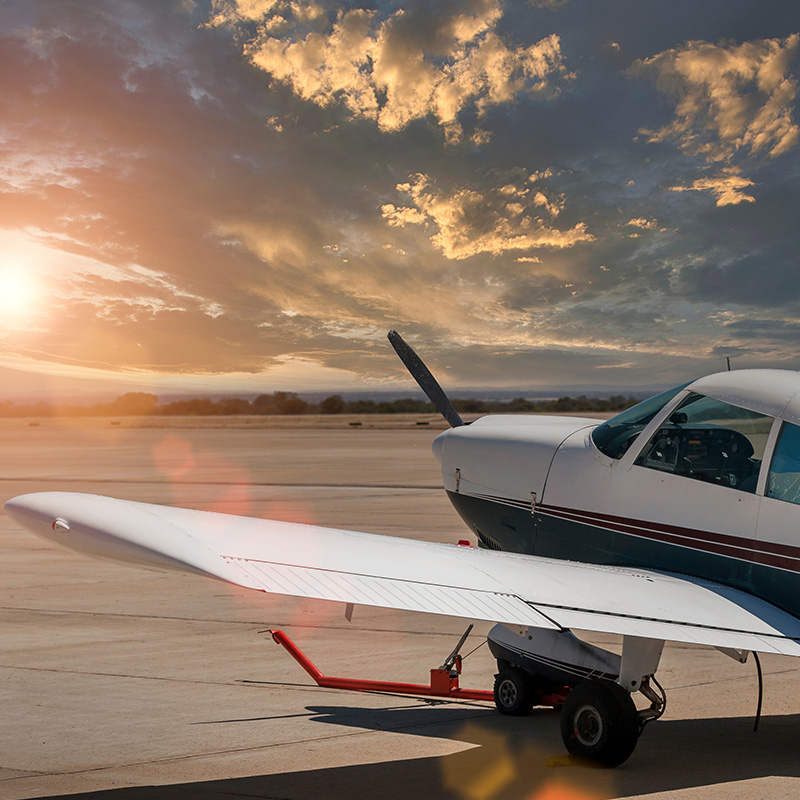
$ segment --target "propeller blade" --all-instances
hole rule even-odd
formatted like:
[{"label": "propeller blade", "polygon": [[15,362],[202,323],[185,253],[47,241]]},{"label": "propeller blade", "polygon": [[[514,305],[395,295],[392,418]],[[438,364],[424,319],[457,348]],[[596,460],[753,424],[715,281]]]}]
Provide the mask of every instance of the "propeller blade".
[{"label": "propeller blade", "polygon": [[438,383],[419,356],[403,339],[395,330],[388,332],[388,339],[411,375],[438,411],[453,428],[461,426],[465,424]]}]

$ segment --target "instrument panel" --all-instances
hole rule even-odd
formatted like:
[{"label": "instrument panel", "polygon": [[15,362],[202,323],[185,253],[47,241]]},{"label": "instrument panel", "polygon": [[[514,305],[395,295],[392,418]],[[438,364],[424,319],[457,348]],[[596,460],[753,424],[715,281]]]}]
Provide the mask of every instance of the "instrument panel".
[{"label": "instrument panel", "polygon": [[754,492],[755,486],[744,488],[745,481],[758,474],[759,462],[752,460],[754,449],[747,437],[739,431],[714,425],[690,426],[674,425],[660,429],[636,459],[635,465]]}]

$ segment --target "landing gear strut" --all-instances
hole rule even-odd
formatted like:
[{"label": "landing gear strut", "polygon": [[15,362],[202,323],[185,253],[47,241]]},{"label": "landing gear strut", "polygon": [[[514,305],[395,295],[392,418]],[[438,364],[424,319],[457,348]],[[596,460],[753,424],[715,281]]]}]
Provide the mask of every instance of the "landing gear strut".
[{"label": "landing gear strut", "polygon": [[[664,642],[625,635],[618,682],[606,679],[585,680],[575,686],[565,701],[561,715],[561,729],[562,739],[568,751],[574,755],[590,759],[605,766],[614,767],[623,763],[632,754],[640,735],[646,724],[662,716],[666,708],[666,695],[654,675],[661,656]],[[631,696],[636,690],[650,701],[650,707],[638,711]]]},{"label": "landing gear strut", "polygon": [[[663,641],[624,635],[621,656],[581,641],[568,631],[524,630],[517,633],[498,624],[488,634],[489,647],[499,663],[494,688],[494,701],[500,714],[519,716],[528,714],[534,705],[562,706],[560,723],[563,742],[571,754],[611,767],[618,766],[630,757],[646,724],[660,717],[666,708],[666,695],[654,676],[663,648]],[[650,703],[649,707],[637,711],[631,693],[641,693]]]}]

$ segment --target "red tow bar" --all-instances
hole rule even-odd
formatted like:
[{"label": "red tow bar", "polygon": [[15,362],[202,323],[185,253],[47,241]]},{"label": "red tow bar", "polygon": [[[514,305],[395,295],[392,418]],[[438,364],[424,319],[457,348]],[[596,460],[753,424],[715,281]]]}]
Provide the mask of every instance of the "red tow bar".
[{"label": "red tow bar", "polygon": [[461,659],[457,658],[456,669],[430,669],[430,685],[401,683],[325,676],[282,630],[270,630],[273,640],[284,647],[314,680],[321,687],[338,689],[454,698],[458,699],[494,702],[493,691],[466,689],[459,687],[459,678]]}]

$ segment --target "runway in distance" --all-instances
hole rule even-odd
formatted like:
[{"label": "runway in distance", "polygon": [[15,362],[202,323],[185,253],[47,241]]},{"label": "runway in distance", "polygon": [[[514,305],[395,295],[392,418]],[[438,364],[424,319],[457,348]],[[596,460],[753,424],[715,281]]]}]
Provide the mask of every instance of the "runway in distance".
[{"label": "runway in distance", "polygon": [[[629,758],[645,725],[663,715],[667,699],[655,676],[665,640],[712,646],[743,663],[752,651],[800,656],[800,373],[781,370],[738,370],[709,375],[655,396],[606,421],[562,416],[494,415],[465,425],[421,360],[396,332],[388,336],[403,361],[451,426],[432,442],[448,497],[479,542],[474,548],[134,502],[66,491],[19,495],[4,505],[10,516],[29,531],[83,553],[145,567],[199,573],[260,591],[496,622],[487,638],[498,665],[494,696],[500,713],[528,714],[537,698],[555,687],[570,687],[561,710],[561,735],[568,752],[614,767]],[[582,642],[572,630],[621,635],[621,656]],[[639,710],[632,696],[644,698]]]}]

